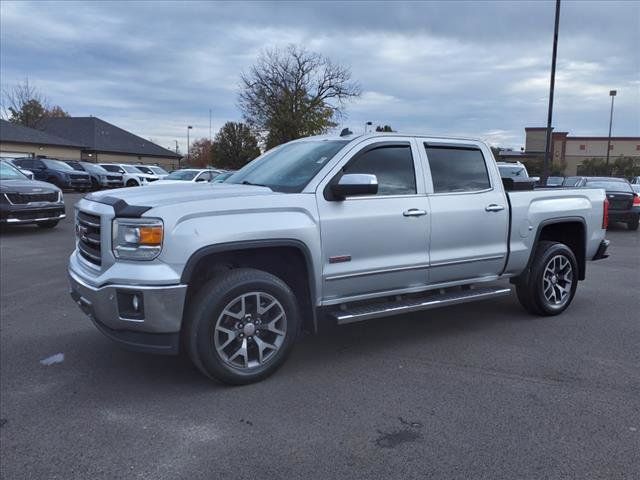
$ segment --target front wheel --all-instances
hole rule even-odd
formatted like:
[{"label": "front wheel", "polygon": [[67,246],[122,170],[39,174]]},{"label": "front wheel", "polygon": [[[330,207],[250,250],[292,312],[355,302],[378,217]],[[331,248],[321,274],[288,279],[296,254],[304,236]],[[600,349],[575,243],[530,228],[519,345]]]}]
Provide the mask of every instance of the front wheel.
[{"label": "front wheel", "polygon": [[195,297],[187,313],[184,338],[189,355],[194,364],[206,375],[224,383],[239,385],[260,381],[275,372],[282,364],[292,349],[297,335],[299,322],[299,309],[295,296],[287,284],[272,274],[256,269],[243,268],[231,270],[218,276],[204,285]]},{"label": "front wheel", "polygon": [[516,284],[516,292],[521,305],[528,311],[534,314],[548,316],[560,314],[569,306],[575,294],[578,278],[578,268],[575,256],[570,248],[560,242],[542,241],[537,246],[529,273],[526,278]]},{"label": "front wheel", "polygon": [[634,231],[638,230],[640,223],[640,215],[636,215],[631,221],[627,222],[627,226],[629,230]]},{"label": "front wheel", "polygon": [[136,182],[137,181],[131,179],[126,182],[126,186],[129,187],[135,187],[140,185]]}]

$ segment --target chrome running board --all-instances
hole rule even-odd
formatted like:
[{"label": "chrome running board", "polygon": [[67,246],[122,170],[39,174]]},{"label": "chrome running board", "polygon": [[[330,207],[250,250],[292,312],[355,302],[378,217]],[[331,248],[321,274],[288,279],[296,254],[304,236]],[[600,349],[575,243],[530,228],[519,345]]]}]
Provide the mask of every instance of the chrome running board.
[{"label": "chrome running board", "polygon": [[451,291],[440,293],[433,293],[427,296],[419,298],[413,298],[381,303],[375,303],[337,310],[329,313],[340,325],[382,317],[402,314],[452,305],[495,298],[511,294],[511,288],[482,287],[478,288]]}]

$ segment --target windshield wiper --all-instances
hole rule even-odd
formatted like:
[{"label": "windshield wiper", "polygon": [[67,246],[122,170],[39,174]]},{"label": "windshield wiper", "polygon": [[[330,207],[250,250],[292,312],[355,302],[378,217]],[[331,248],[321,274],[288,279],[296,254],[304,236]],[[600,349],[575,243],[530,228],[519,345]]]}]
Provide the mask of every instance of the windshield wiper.
[{"label": "windshield wiper", "polygon": [[271,188],[267,185],[255,183],[250,182],[246,180],[245,180],[240,183],[243,185],[257,186]]}]

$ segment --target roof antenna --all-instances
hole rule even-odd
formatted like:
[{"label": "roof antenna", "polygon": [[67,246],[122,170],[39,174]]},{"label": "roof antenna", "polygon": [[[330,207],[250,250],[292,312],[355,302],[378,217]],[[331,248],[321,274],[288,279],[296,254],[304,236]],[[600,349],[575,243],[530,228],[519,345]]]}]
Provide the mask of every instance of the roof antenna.
[{"label": "roof antenna", "polygon": [[342,130],[340,134],[340,137],[351,135],[354,133],[348,129],[350,128],[347,127]]}]

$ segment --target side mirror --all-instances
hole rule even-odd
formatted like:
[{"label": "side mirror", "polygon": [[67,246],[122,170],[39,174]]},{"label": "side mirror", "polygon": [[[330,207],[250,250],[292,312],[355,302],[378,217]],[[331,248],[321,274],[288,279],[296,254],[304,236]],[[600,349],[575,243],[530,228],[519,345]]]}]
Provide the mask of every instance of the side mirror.
[{"label": "side mirror", "polygon": [[375,195],[378,191],[378,183],[376,175],[368,174],[344,174],[337,183],[331,185],[331,192],[335,200],[343,200],[347,197],[351,196],[366,195]]}]

